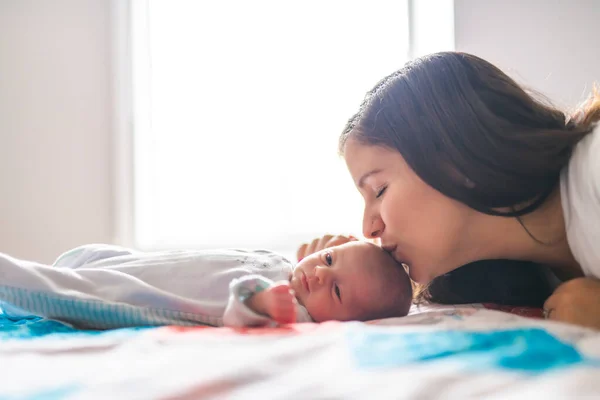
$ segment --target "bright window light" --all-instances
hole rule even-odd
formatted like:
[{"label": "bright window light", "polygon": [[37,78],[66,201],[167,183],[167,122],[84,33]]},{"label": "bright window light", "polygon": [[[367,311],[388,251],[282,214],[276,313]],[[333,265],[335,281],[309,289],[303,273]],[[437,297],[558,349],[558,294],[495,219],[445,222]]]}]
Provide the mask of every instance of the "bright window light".
[{"label": "bright window light", "polygon": [[326,232],[360,234],[363,202],[337,152],[337,140],[346,121],[358,108],[365,94],[380,78],[405,64],[408,53],[408,1],[391,0],[335,1],[330,0],[280,1],[149,1],[132,2],[134,126],[134,234],[136,246],[147,249],[182,247],[248,247],[290,252],[301,242]]}]

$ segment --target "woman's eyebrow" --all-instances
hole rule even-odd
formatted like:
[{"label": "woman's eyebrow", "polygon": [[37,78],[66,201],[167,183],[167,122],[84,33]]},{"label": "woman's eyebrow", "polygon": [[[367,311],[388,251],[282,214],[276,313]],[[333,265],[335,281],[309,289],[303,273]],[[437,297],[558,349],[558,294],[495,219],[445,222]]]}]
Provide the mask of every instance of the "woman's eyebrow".
[{"label": "woman's eyebrow", "polygon": [[364,185],[366,179],[375,174],[382,172],[382,169],[378,168],[365,173],[357,182],[357,187],[362,189]]}]

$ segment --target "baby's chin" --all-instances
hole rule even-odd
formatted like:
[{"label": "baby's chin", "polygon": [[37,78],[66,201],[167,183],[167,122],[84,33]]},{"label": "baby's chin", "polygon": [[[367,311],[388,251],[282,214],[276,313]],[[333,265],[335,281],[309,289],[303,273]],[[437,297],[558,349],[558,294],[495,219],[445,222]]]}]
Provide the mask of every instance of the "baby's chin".
[{"label": "baby's chin", "polygon": [[334,320],[334,318],[329,317],[318,314],[320,313],[315,312],[311,312],[311,309],[308,307],[306,307],[308,313],[311,317],[313,321],[318,323],[327,321]]}]

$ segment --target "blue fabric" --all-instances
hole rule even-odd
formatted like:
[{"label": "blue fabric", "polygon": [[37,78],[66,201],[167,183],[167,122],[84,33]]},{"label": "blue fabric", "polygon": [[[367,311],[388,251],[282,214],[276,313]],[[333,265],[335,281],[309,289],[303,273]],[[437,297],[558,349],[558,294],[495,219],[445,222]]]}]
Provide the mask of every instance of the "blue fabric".
[{"label": "blue fabric", "polygon": [[349,327],[347,335],[347,342],[359,368],[390,368],[431,361],[451,362],[460,369],[470,371],[488,371],[492,369],[516,370],[528,373],[538,373],[561,367],[571,366],[593,360],[587,360],[572,346],[561,341],[542,329],[520,329],[483,332],[461,331],[440,331],[416,333],[400,333],[384,332],[368,327]]},{"label": "blue fabric", "polygon": [[0,400],[41,400],[39,399],[48,400],[56,400],[71,397],[79,391],[79,387],[74,385],[70,386],[67,386],[55,389],[46,390],[36,393],[31,393],[26,395],[10,396],[4,396],[0,395]]},{"label": "blue fabric", "polygon": [[[0,308],[0,341],[15,340],[33,340],[48,337],[55,339],[67,340],[76,337],[87,337],[101,335],[112,335],[127,336],[136,334],[139,330],[152,328],[130,328],[105,331],[81,330],[73,328],[59,322],[47,320],[37,317],[26,318],[15,320],[7,317]],[[77,392],[81,389],[79,385],[73,384],[61,386],[40,391],[34,391],[26,394],[18,395],[0,395],[0,400],[11,400],[56,399],[69,398],[76,397]]]},{"label": "blue fabric", "polygon": [[0,340],[17,339],[33,339],[50,335],[57,337],[66,337],[85,336],[105,334],[133,334],[142,329],[150,329],[146,327],[118,329],[106,331],[86,330],[81,330],[73,328],[58,322],[37,318],[32,318],[16,320],[12,320],[3,315],[0,310]]}]

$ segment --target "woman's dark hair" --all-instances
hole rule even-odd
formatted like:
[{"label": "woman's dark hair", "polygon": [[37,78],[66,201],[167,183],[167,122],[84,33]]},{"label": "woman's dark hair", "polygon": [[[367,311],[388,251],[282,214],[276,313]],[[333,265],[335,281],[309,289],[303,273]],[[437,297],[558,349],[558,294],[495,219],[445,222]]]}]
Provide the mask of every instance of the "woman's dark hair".
[{"label": "woman's dark hair", "polygon": [[418,304],[429,303],[448,304],[491,303],[510,306],[535,307],[541,307],[554,290],[554,284],[549,277],[551,273],[550,268],[530,262],[505,260],[483,260],[468,264],[443,275],[436,277],[426,286],[415,285],[413,303]]},{"label": "woman's dark hair", "polygon": [[[567,165],[575,145],[593,129],[600,116],[600,93],[595,89],[588,100],[570,115],[536,98],[500,70],[488,62],[473,55],[457,52],[441,52],[418,59],[381,80],[366,96],[359,110],[348,122],[340,138],[339,149],[342,155],[347,141],[351,138],[363,144],[382,146],[399,152],[407,163],[422,180],[443,194],[485,214],[517,218],[537,209],[556,188],[561,170]],[[416,300],[443,303],[489,302],[517,305],[541,305],[551,292],[547,280],[541,278],[541,270],[530,263],[511,261],[481,261],[467,265],[434,279],[428,286],[416,289]]]},{"label": "woman's dark hair", "polygon": [[348,122],[340,138],[340,151],[343,155],[346,141],[351,138],[365,144],[378,145],[397,150],[420,178],[436,190],[483,213],[504,216],[519,216],[531,212],[541,205],[557,185],[560,172],[569,160],[574,145],[593,129],[594,122],[600,118],[600,96],[596,93],[581,111],[580,119],[571,119],[563,112],[536,99],[500,70],[485,60],[469,54],[456,52],[443,52],[430,55],[409,63],[405,67],[381,80],[366,96],[358,112]]}]

